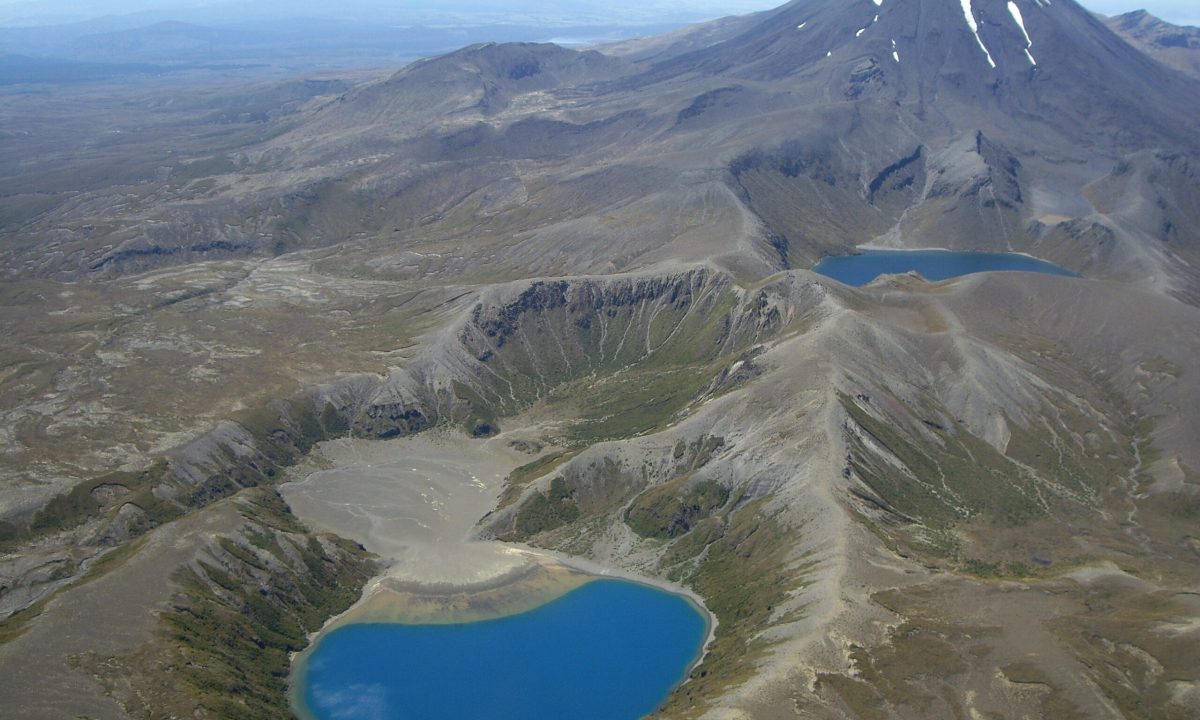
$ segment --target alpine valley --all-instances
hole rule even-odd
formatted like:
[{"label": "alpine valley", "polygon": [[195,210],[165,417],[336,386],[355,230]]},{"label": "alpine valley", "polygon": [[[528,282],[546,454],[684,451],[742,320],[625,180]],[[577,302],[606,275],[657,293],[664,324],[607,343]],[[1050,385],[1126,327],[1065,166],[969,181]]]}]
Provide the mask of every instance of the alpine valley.
[{"label": "alpine valley", "polygon": [[[1196,718],[1200,712],[1200,55],[1196,32],[1143,15],[1099,18],[1071,0],[797,0],[776,9],[579,51],[548,44],[479,44],[386,71],[329,71],[299,79],[6,85],[0,99],[0,699],[5,718],[288,718],[291,661],[334,618],[519,610],[602,573],[636,578],[690,594],[715,620],[703,655],[655,718]],[[1026,253],[1074,275],[990,272],[933,282],[907,272],[854,288],[810,271],[822,259],[867,248]]]}]

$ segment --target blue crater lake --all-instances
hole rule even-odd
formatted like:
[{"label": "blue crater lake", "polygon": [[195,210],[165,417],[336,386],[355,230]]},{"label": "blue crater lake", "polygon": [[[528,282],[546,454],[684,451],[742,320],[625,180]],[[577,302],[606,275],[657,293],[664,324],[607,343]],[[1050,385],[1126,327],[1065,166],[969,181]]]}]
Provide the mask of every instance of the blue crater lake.
[{"label": "blue crater lake", "polygon": [[594,580],[533,611],[492,620],[450,625],[352,624],[334,630],[320,640],[296,675],[307,711],[318,720],[461,720],[480,717],[498,720],[636,720],[658,708],[698,658],[707,635],[707,618],[686,598],[632,582],[605,579]]},{"label": "blue crater lake", "polygon": [[812,268],[813,271],[852,286],[863,286],[884,274],[897,274],[916,271],[928,280],[936,281],[974,273],[998,271],[1014,271],[1035,272],[1074,277],[1079,275],[1054,264],[1023,255],[1012,253],[967,252],[936,250],[887,251],[881,250],[870,250],[854,255],[825,258]]}]

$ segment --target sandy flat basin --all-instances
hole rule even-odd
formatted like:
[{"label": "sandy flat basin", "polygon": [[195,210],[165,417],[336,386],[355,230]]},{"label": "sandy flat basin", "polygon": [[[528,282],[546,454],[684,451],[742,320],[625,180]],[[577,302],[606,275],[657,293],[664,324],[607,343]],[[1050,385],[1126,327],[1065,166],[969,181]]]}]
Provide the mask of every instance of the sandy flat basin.
[{"label": "sandy flat basin", "polygon": [[533,563],[531,553],[499,543],[469,541],[476,522],[494,507],[507,474],[531,458],[512,449],[503,436],[479,441],[448,431],[436,431],[390,441],[343,439],[320,444],[317,461],[333,466],[329,469],[301,472],[295,481],[283,485],[282,494],[299,517],[310,524],[364,544],[367,549],[381,556],[390,565],[385,577],[391,584],[465,589],[494,583]]},{"label": "sandy flat basin", "polygon": [[511,442],[520,431],[487,439],[474,439],[446,429],[393,440],[341,439],[320,444],[303,465],[295,468],[281,491],[296,515],[309,525],[354,540],[381,557],[386,569],[368,585],[358,604],[325,626],[323,633],[345,624],[369,622],[461,623],[531,610],[597,577],[619,577],[647,584],[689,597],[700,609],[704,605],[694,593],[671,583],[559,553],[508,543],[473,540],[477,522],[495,507],[508,473],[537,456],[515,450]]}]

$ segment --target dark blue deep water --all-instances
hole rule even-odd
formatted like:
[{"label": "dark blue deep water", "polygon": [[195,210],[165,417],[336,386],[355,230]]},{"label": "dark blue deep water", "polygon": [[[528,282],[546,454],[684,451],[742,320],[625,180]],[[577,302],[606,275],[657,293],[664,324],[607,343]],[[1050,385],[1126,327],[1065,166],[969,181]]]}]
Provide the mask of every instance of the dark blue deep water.
[{"label": "dark blue deep water", "polygon": [[698,656],[707,634],[706,618],[685,598],[636,583],[605,579],[591,582],[533,611],[500,619],[453,625],[356,624],[336,629],[320,641],[297,679],[309,710],[319,720],[471,720],[635,720],[656,709]]},{"label": "dark blue deep water", "polygon": [[928,280],[936,281],[973,273],[996,271],[1026,271],[1068,276],[1078,276],[1072,272],[1050,263],[1023,255],[1008,253],[964,252],[933,250],[893,251],[869,250],[857,255],[824,258],[812,270],[851,286],[863,286],[883,274],[896,274],[916,271]]}]

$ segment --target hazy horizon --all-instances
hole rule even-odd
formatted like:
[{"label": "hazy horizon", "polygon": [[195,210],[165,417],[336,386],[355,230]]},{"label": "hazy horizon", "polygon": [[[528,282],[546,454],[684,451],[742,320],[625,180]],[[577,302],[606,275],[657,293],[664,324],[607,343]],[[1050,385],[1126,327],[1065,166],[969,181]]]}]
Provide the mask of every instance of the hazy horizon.
[{"label": "hazy horizon", "polygon": [[381,0],[349,0],[335,5],[315,0],[255,0],[249,3],[226,0],[97,0],[86,4],[71,0],[0,0],[0,25],[30,25],[39,18],[56,22],[80,22],[110,17],[145,16],[156,20],[166,16],[189,18],[221,18],[233,22],[261,19],[310,18],[393,22],[426,17],[476,19],[497,23],[532,17],[546,18],[576,16],[582,23],[602,19],[630,23],[646,23],[747,13],[773,7],[781,3],[770,0],[701,0],[687,3],[677,0],[617,1],[604,3],[587,1],[557,2],[546,0],[447,0],[443,2],[416,0],[400,4]]},{"label": "hazy horizon", "polygon": [[[88,3],[77,0],[0,0],[0,26],[23,26],[88,21],[113,16],[146,15],[148,20],[159,21],[169,16],[193,20],[223,16],[233,23],[256,20],[307,18],[384,21],[393,22],[407,17],[474,18],[496,23],[505,18],[515,22],[532,17],[568,16],[575,13],[584,24],[604,19],[630,24],[682,21],[744,13],[773,8],[783,4],[783,0],[663,0],[600,2],[577,1],[564,3],[545,0],[449,0],[435,3],[418,1],[399,4],[382,0],[350,0],[334,5],[313,0],[255,0],[249,3],[226,0],[94,0]],[[1083,5],[1095,12],[1113,16],[1142,8],[1169,22],[1200,26],[1200,4],[1192,0],[1087,0]]]},{"label": "hazy horizon", "polygon": [[[0,0],[0,85],[45,82],[82,82],[119,77],[153,77],[180,72],[208,73],[213,78],[232,71],[244,78],[303,74],[341,69],[396,67],[482,42],[538,42],[578,48],[661,34],[723,16],[738,15],[779,7],[785,0],[617,0],[568,0],[344,0],[333,5],[322,0],[93,0]],[[1184,12],[1182,0],[1153,0],[1150,11],[1177,23]],[[1088,8],[1111,14],[1129,11],[1132,0],[1088,0]]]}]

